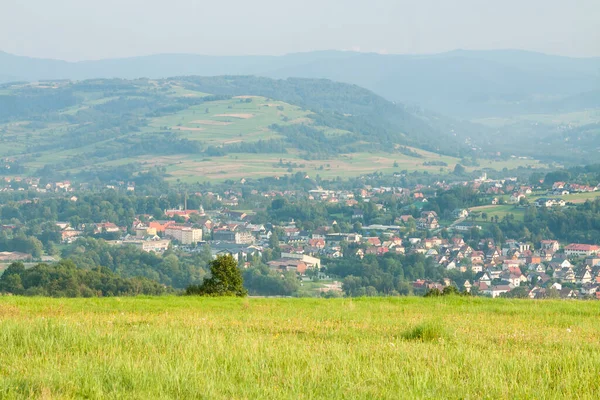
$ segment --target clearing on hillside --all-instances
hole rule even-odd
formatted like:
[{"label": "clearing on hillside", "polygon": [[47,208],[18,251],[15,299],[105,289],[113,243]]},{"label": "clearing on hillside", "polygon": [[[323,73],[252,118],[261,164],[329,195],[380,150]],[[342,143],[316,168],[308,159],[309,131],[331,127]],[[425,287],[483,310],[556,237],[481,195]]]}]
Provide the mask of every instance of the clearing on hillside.
[{"label": "clearing on hillside", "polygon": [[252,114],[217,114],[216,117],[229,117],[243,119],[249,119],[254,117],[254,115]]}]

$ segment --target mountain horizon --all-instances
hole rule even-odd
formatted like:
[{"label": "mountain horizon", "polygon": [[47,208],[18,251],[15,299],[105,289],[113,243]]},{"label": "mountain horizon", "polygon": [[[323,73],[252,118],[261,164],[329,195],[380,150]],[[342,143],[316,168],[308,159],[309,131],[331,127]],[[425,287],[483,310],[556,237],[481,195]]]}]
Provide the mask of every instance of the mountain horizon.
[{"label": "mountain horizon", "polygon": [[212,57],[216,58],[225,57],[282,57],[308,54],[331,53],[342,53],[358,55],[368,55],[415,57],[432,57],[446,55],[465,53],[496,53],[533,54],[541,56],[562,58],[580,60],[600,60],[600,56],[574,56],[533,50],[513,48],[475,49],[457,48],[445,51],[435,52],[413,53],[401,53],[377,51],[366,51],[351,49],[339,49],[332,48],[316,50],[295,51],[278,54],[263,53],[251,54],[216,54],[189,52],[154,52],[143,54],[133,54],[125,56],[94,58],[88,58],[76,60],[70,60],[58,57],[47,57],[31,55],[18,54],[0,49],[0,55],[7,55],[16,57],[40,60],[58,61],[73,64],[91,62],[114,60],[119,60],[159,56],[191,56]]},{"label": "mountain horizon", "polygon": [[308,78],[322,78],[356,85],[369,89],[389,100],[421,107],[454,117],[466,119],[510,116],[520,114],[570,111],[596,107],[600,104],[600,96],[585,93],[600,91],[600,57],[579,58],[551,55],[523,50],[459,50],[426,55],[383,54],[333,50],[278,55],[232,56],[217,56],[176,53],[74,62],[21,56],[0,51],[0,82],[71,79],[118,78],[127,79],[190,76],[250,75],[281,79],[293,77]]}]

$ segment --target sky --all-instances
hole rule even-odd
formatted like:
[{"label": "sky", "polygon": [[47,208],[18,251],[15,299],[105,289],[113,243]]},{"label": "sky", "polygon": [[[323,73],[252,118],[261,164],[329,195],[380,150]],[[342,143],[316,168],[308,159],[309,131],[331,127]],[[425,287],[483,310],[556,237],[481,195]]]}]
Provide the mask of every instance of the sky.
[{"label": "sky", "polygon": [[297,0],[0,0],[0,50],[18,55],[62,59],[72,61],[167,53],[188,53],[212,55],[272,55],[319,50],[349,50],[397,54],[428,54],[460,49],[520,49],[576,57],[600,56],[600,0]]}]

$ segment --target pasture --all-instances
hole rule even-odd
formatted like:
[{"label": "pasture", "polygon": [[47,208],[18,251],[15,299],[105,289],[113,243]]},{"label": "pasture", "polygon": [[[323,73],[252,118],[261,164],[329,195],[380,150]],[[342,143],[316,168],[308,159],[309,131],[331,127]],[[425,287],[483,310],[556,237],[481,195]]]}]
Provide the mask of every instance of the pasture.
[{"label": "pasture", "polygon": [[[523,221],[526,209],[526,208],[513,204],[507,204],[503,205],[488,205],[469,208],[471,212],[475,212],[486,213],[488,217],[488,221],[492,221],[492,218],[497,217],[501,220],[507,215],[512,214],[516,221]],[[480,215],[476,220],[483,220]]]},{"label": "pasture", "polygon": [[[211,157],[191,155],[185,156],[169,156],[148,158],[143,156],[133,160],[149,166],[159,165],[166,166],[172,180],[178,179],[183,182],[192,183],[210,181],[221,181],[229,179],[254,178],[281,176],[292,173],[305,172],[312,178],[318,175],[322,178],[328,179],[353,177],[376,172],[380,172],[388,174],[404,171],[410,172],[419,171],[425,171],[435,174],[450,174],[460,159],[414,148],[410,148],[422,157],[413,157],[397,152],[364,152],[344,154],[321,160],[304,160],[299,152],[291,150],[287,153],[254,154],[250,153],[234,153],[218,157]],[[486,168],[499,169],[504,167],[504,162],[486,161]],[[447,166],[426,165],[427,162],[447,162]],[[513,167],[525,166],[525,160],[520,163],[513,161]],[[287,167],[288,163],[295,164],[290,171]],[[471,171],[481,167],[466,167]],[[279,166],[280,160],[284,165]]]},{"label": "pasture", "polygon": [[584,203],[589,200],[592,201],[599,197],[600,197],[600,192],[588,192],[584,193],[573,193],[568,195],[560,196],[540,196],[536,198],[543,197],[551,197],[560,198],[564,200],[565,202],[570,203],[579,204]]},{"label": "pasture", "polygon": [[6,297],[0,299],[0,336],[3,344],[0,380],[0,398],[39,398],[145,399],[152,398],[245,399],[306,399],[523,398],[596,398],[600,388],[600,308],[597,302],[575,301],[541,301],[468,298],[445,298],[277,299],[212,299],[181,297],[80,299],[58,299]]},{"label": "pasture", "polygon": [[243,98],[237,97],[229,100],[213,101],[189,108],[183,111],[162,117],[154,118],[146,129],[147,131],[168,130],[176,131],[181,137],[217,146],[242,142],[252,142],[280,138],[278,134],[268,129],[270,125],[276,123],[282,125],[291,124],[308,117],[310,113],[298,107],[279,101],[270,100],[263,97],[248,96]]}]

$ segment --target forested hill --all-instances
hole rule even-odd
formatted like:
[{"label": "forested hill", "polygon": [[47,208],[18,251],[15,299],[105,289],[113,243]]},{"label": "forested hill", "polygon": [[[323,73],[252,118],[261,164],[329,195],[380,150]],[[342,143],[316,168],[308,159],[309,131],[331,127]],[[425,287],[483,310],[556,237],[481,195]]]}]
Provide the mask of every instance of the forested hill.
[{"label": "forested hill", "polygon": [[80,62],[70,62],[22,57],[0,52],[0,81],[55,79],[126,78],[162,78],[179,75],[256,75],[277,78],[299,77],[312,78],[326,78],[358,85],[369,89],[390,100],[418,105],[454,117],[473,118],[555,112],[558,108],[561,112],[597,107],[598,96],[591,98],[584,93],[600,89],[600,58],[572,58],[515,50],[473,51],[461,50],[431,55],[389,55],[334,51],[324,51],[272,56],[211,56],[180,54],[171,54]]},{"label": "forested hill", "polygon": [[[468,147],[459,141],[453,132],[462,127],[467,131],[471,126],[415,114],[403,106],[388,101],[358,86],[324,80],[304,79],[275,80],[266,78],[229,76],[208,78],[183,77],[160,80],[119,80],[57,81],[0,85],[0,155],[10,163],[8,173],[19,171],[51,177],[62,172],[75,173],[85,168],[96,168],[136,162],[156,164],[165,160],[156,158],[185,154],[190,164],[178,165],[175,173],[188,166],[190,175],[198,175],[197,163],[219,162],[228,168],[247,159],[243,154],[276,154],[279,161],[284,154],[295,160],[325,160],[348,154],[371,152],[397,153],[419,158],[418,149],[454,156],[468,154]],[[222,158],[236,153],[235,160]]]}]

